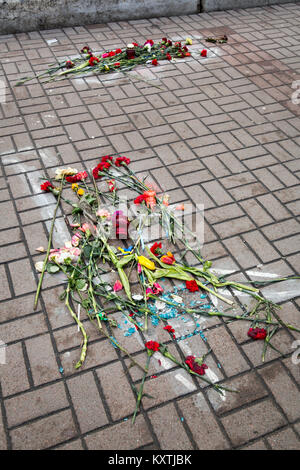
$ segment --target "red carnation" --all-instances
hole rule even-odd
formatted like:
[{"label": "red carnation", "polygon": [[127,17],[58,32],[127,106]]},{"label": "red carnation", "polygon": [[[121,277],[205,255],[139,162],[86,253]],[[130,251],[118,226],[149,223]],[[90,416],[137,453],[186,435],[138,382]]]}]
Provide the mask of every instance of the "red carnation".
[{"label": "red carnation", "polygon": [[101,171],[106,170],[110,168],[111,164],[109,161],[104,161],[99,164],[98,165],[99,171]]},{"label": "red carnation", "polygon": [[92,171],[93,176],[95,180],[100,178],[99,173],[99,169],[97,165]]},{"label": "red carnation", "polygon": [[167,43],[167,38],[162,38],[162,43]]},{"label": "red carnation", "polygon": [[118,167],[122,166],[123,165],[129,165],[130,161],[130,159],[124,156],[122,157],[117,157],[115,161],[115,165]]},{"label": "red carnation", "polygon": [[138,47],[138,44],[134,42],[131,43],[136,47]]},{"label": "red carnation", "polygon": [[160,345],[158,342],[154,341],[149,341],[145,343],[145,346],[146,348],[155,352],[155,351],[159,351]]},{"label": "red carnation", "polygon": [[255,340],[261,340],[265,339],[267,335],[267,331],[263,328],[254,328],[256,329],[250,328],[248,331],[248,336]]},{"label": "red carnation", "polygon": [[112,164],[107,161],[104,161],[100,163],[92,170],[92,172],[94,179],[100,179],[99,172],[103,172],[104,170],[109,169],[109,168],[111,165]]},{"label": "red carnation", "polygon": [[97,57],[91,56],[93,57],[90,57],[89,61],[89,65],[92,66],[96,65],[95,64],[95,62],[99,62],[99,59]]},{"label": "red carnation", "polygon": [[203,57],[207,57],[207,50],[205,49],[204,48],[201,52],[201,56]]},{"label": "red carnation", "polygon": [[110,51],[109,53],[109,57],[112,57],[116,55],[116,52],[114,51]]},{"label": "red carnation", "polygon": [[159,243],[155,242],[150,249],[151,252],[156,256],[160,254],[161,254],[162,243],[161,242]]},{"label": "red carnation", "polygon": [[118,54],[122,53],[122,51],[119,47],[118,49],[116,49],[115,53]]},{"label": "red carnation", "polygon": [[156,58],[152,60],[152,65],[157,66],[158,64],[158,62]]},{"label": "red carnation", "polygon": [[46,192],[50,192],[53,187],[54,190],[54,187],[50,181],[47,181],[40,185],[41,190],[45,191]]},{"label": "red carnation", "polygon": [[144,194],[139,195],[135,200],[134,198],[134,203],[138,205],[139,204],[141,204],[144,200],[145,202],[145,198]]},{"label": "red carnation", "polygon": [[78,182],[77,181],[76,175],[73,176],[68,176],[65,178],[67,182],[72,183]]},{"label": "red carnation", "polygon": [[208,369],[208,366],[205,364],[204,363],[200,365],[197,363],[194,356],[187,356],[185,360],[185,362],[193,372],[197,373],[199,375],[204,375],[205,373],[205,369]]},{"label": "red carnation", "polygon": [[113,157],[109,156],[104,156],[101,158],[101,162],[106,162],[110,161],[111,162],[113,161]]},{"label": "red carnation", "polygon": [[149,44],[151,45],[151,48],[154,44],[154,41],[152,39],[148,39],[144,44],[144,45]]},{"label": "red carnation", "polygon": [[190,280],[192,281],[186,281],[186,287],[190,292],[194,292],[199,290],[199,288],[196,281],[194,280]]},{"label": "red carnation", "polygon": [[171,333],[174,333],[175,332],[174,328],[170,325],[166,325],[163,329]]},{"label": "red carnation", "polygon": [[115,68],[116,66],[116,68],[120,67],[121,63],[120,65],[120,62],[117,62],[113,64]]},{"label": "red carnation", "polygon": [[169,62],[170,61],[172,60],[172,56],[168,53],[166,54],[166,58]]},{"label": "red carnation", "polygon": [[195,361],[195,357],[193,356],[187,356],[185,360],[185,362],[192,370]]},{"label": "red carnation", "polygon": [[67,182],[71,183],[75,183],[83,180],[87,178],[88,175],[86,171],[82,171],[84,172],[81,172],[71,176],[67,176],[66,179]]}]

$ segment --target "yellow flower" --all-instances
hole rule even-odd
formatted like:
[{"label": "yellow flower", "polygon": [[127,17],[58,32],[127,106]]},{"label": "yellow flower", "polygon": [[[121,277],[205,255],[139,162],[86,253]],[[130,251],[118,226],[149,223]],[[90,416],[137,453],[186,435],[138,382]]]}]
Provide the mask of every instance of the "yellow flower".
[{"label": "yellow flower", "polygon": [[81,187],[77,192],[78,196],[83,196],[85,192]]},{"label": "yellow flower", "polygon": [[73,183],[72,186],[71,185],[73,191],[78,190],[78,184],[77,183]]},{"label": "yellow flower", "polygon": [[139,264],[151,270],[155,270],[156,268],[155,263],[150,260],[147,258],[143,256],[139,256],[138,259]]},{"label": "yellow flower", "polygon": [[192,39],[190,38],[186,38],[186,42],[185,40],[186,45],[192,45]]},{"label": "yellow flower", "polygon": [[105,71],[109,71],[110,70],[108,65],[105,64],[104,67]]}]

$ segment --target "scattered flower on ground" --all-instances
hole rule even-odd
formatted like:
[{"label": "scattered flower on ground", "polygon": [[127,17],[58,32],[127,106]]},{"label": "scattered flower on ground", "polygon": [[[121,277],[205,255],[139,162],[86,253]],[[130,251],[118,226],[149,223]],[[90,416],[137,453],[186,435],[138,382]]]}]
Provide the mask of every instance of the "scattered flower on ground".
[{"label": "scattered flower on ground", "polygon": [[54,189],[54,187],[50,181],[45,181],[47,182],[42,183],[40,187],[41,189],[42,190],[46,192],[51,192],[51,189]]},{"label": "scattered flower on ground", "polygon": [[262,340],[266,338],[267,334],[267,333],[266,329],[262,328],[250,328],[248,331],[248,336],[255,340]]}]

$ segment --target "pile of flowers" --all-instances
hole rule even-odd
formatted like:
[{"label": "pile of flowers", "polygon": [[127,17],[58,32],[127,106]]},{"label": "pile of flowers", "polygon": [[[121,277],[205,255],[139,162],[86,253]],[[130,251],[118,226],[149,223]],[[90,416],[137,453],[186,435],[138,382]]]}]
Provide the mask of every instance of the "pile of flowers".
[{"label": "pile of flowers", "polygon": [[[83,340],[79,359],[75,367],[80,368],[85,361],[88,345],[88,338],[83,324],[76,313],[75,305],[79,304],[99,332],[110,340],[114,347],[120,348],[129,357],[133,364],[142,369],[144,374],[139,391],[136,390],[137,400],[133,421],[138,411],[142,400],[144,383],[148,373],[152,354],[162,354],[190,374],[200,378],[220,393],[227,389],[220,384],[210,382],[206,376],[207,366],[202,358],[191,355],[179,359],[169,352],[166,345],[152,340],[146,342],[147,362],[145,366],[138,363],[111,333],[113,328],[118,326],[112,314],[121,311],[135,329],[141,332],[148,332],[148,320],[153,316],[153,304],[157,299],[171,306],[175,305],[182,315],[218,316],[230,321],[239,320],[249,322],[248,338],[264,341],[263,360],[268,346],[273,347],[270,340],[281,327],[299,331],[296,327],[284,323],[276,313],[278,306],[261,295],[258,286],[252,283],[243,284],[217,276],[211,269],[212,263],[203,259],[200,249],[197,245],[197,235],[187,231],[170,207],[167,195],[159,196],[155,188],[141,180],[130,168],[130,159],[123,156],[116,157],[104,156],[89,173],[72,168],[58,169],[53,179],[44,181],[41,185],[41,191],[52,192],[57,201],[50,231],[48,245],[44,261],[36,267],[41,275],[35,298],[36,307],[45,271],[52,274],[63,272],[67,279],[63,293],[61,297],[82,334]],[[163,297],[164,289],[160,281],[165,278],[183,281],[188,295],[208,295],[219,299],[232,307],[233,301],[223,295],[224,290],[229,289],[247,293],[255,299],[257,305],[251,310],[239,315],[203,305],[190,308]],[[198,261],[201,267],[195,267],[180,259],[160,240],[149,243],[144,237],[142,228],[150,223],[155,214],[169,246],[180,242]],[[62,200],[70,206],[72,220],[67,219],[71,237],[62,248],[52,249],[52,236],[57,209]],[[118,185],[138,193],[133,202],[135,217],[130,217],[124,205],[124,199],[118,196]],[[131,273],[136,274],[141,294],[132,293]],[[176,338],[175,329],[162,318],[163,327],[169,334],[172,341]],[[119,276],[111,287],[106,276],[113,270]],[[64,196],[64,191],[71,188],[76,199],[71,201]],[[124,247],[116,246],[114,241],[123,242]],[[194,235],[193,248],[190,240]]]},{"label": "pile of flowers", "polygon": [[[71,60],[65,60],[60,62],[56,65],[51,67],[41,74],[35,77],[23,77],[16,85],[20,85],[34,78],[45,79],[48,81],[89,73],[103,74],[111,72],[121,71],[126,72],[141,64],[151,64],[155,66],[159,65],[160,61],[166,61],[173,62],[177,59],[180,59],[192,56],[187,46],[192,44],[192,39],[187,37],[185,41],[173,41],[165,37],[156,43],[151,39],[147,39],[142,45],[135,42],[130,43],[124,49],[118,48],[107,51],[98,55],[92,52],[89,46],[84,46],[81,50],[81,56]],[[201,52],[201,56],[206,57],[208,52],[204,48]]]}]

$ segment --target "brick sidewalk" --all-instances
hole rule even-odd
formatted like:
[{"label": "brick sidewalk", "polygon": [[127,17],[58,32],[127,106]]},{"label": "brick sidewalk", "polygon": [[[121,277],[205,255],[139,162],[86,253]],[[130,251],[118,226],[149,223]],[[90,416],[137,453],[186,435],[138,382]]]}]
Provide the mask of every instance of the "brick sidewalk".
[{"label": "brick sidewalk", "polygon": [[[226,386],[240,389],[240,395],[227,393],[224,400],[209,387],[176,369],[166,370],[153,360],[153,371],[159,378],[146,381],[145,390],[153,399],[145,398],[134,427],[130,422],[136,401],[130,384],[139,384],[141,377],[136,369],[128,369],[128,360],[87,325],[90,341],[86,365],[79,371],[74,371],[74,363],[78,358],[81,337],[59,298],[62,280],[46,275],[38,310],[33,312],[33,301],[38,279],[33,264],[43,258],[34,250],[41,245],[45,246],[54,206],[52,194],[41,194],[39,178],[45,173],[52,177],[57,166],[70,166],[90,170],[103,154],[122,154],[131,158],[134,171],[147,171],[170,196],[172,202],[204,203],[206,219],[204,257],[213,261],[213,266],[236,279],[266,279],[300,273],[299,190],[300,162],[299,158],[300,104],[292,104],[293,82],[300,79],[299,44],[300,5],[291,3],[281,6],[208,14],[104,24],[4,36],[0,36],[0,77],[7,85],[6,103],[0,106],[0,183],[1,245],[0,340],[6,343],[6,364],[0,364],[0,449],[300,449],[299,365],[292,361],[293,343],[300,335],[283,330],[275,336],[274,343],[286,356],[269,351],[264,364],[260,362],[261,346],[246,337],[247,325],[208,320],[205,324],[205,334],[214,353],[207,361],[211,371]],[[150,83],[119,75],[93,76],[45,84],[33,82],[15,89],[14,85],[20,77],[44,70],[54,59],[76,55],[86,43],[96,52],[123,46],[132,41],[159,40],[165,36],[177,41],[193,37],[193,56],[178,62],[138,68],[132,72]],[[300,327],[300,297],[299,280],[266,288],[266,295],[283,304],[281,318]],[[161,328],[157,337],[185,353],[203,354],[204,343],[194,337],[175,345]],[[140,362],[145,362],[144,344],[134,336],[126,339],[126,346]],[[225,34],[229,37],[228,44],[217,46],[205,43],[204,36]],[[196,51],[208,48],[208,59],[203,59]],[[65,234],[61,213],[56,226]],[[66,239],[56,231],[55,243]]]}]

